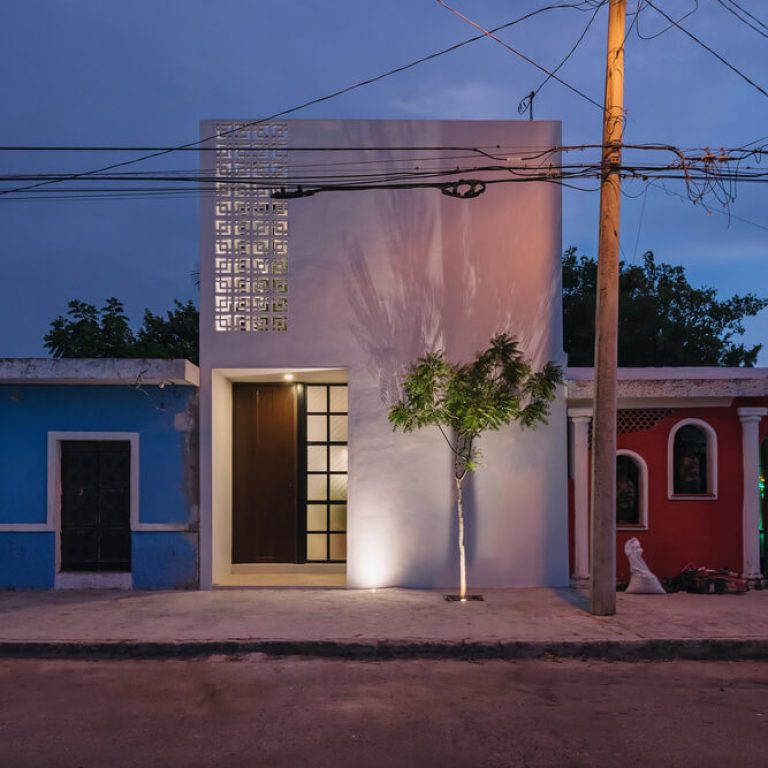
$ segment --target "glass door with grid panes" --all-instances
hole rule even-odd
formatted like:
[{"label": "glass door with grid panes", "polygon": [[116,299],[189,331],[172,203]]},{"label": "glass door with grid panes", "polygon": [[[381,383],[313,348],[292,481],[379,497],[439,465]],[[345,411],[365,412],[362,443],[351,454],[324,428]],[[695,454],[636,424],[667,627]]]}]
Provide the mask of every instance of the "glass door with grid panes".
[{"label": "glass door with grid panes", "polygon": [[346,384],[306,384],[304,401],[305,409],[305,441],[306,445],[305,498],[306,521],[305,530],[305,562],[342,563],[346,561],[347,495],[348,450],[348,388]]}]

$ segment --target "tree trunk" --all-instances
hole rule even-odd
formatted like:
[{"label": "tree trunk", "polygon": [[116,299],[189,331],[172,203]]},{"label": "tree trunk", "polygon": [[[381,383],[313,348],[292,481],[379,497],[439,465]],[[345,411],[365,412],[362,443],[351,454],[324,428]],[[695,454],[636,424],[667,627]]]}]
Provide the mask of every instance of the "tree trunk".
[{"label": "tree trunk", "polygon": [[466,565],[465,546],[464,523],[463,498],[462,499],[463,485],[463,478],[455,477],[457,496],[458,532],[460,576],[460,587],[459,596],[461,601],[465,601],[467,589],[466,578]]}]

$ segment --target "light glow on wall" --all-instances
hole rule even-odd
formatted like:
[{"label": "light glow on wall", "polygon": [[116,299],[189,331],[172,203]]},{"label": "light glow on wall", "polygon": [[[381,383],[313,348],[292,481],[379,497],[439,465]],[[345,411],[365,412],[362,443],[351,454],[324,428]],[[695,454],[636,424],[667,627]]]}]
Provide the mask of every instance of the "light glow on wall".
[{"label": "light glow on wall", "polygon": [[368,536],[364,541],[354,540],[354,552],[355,570],[357,574],[357,582],[359,587],[374,592],[393,583],[393,569],[396,550],[392,548],[380,529],[377,536]]}]

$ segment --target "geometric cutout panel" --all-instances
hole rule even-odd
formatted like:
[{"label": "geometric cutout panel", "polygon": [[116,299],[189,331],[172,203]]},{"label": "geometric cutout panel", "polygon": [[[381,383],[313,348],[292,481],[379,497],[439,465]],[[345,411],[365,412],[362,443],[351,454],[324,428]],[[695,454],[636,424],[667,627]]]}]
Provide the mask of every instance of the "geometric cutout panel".
[{"label": "geometric cutout panel", "polygon": [[[654,408],[650,409],[619,409],[617,412],[617,434],[624,434],[647,431],[652,429],[665,419],[669,417],[673,414],[673,410],[668,408]],[[592,443],[592,427],[593,423],[590,419],[588,437],[588,446],[591,451]]]},{"label": "geometric cutout panel", "polygon": [[621,434],[644,431],[647,431],[653,428],[664,419],[672,415],[672,409],[666,409],[659,408],[655,409],[622,409],[617,412],[617,432]]},{"label": "geometric cutout panel", "polygon": [[[240,128],[238,123],[217,123],[216,177],[252,179],[257,183],[217,183],[214,219],[214,321],[216,331],[287,331],[288,325],[288,201],[271,199],[271,191],[285,185],[288,172],[287,123],[269,123]],[[275,187],[264,187],[263,182],[275,179]]]}]

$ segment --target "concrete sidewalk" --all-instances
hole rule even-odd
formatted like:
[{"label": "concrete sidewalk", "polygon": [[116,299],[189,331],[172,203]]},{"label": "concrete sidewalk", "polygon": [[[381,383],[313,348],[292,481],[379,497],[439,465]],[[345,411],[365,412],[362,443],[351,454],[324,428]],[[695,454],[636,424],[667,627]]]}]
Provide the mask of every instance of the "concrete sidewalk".
[{"label": "concrete sidewalk", "polygon": [[412,590],[220,589],[205,592],[48,591],[40,592],[0,592],[0,657],[163,658],[260,652],[265,653],[373,658],[412,657],[527,658],[550,656],[622,659],[768,659],[768,591],[729,596],[676,594],[660,596],[619,595],[615,617],[594,617],[588,611],[587,595],[568,589],[483,590],[485,602],[447,603],[440,592]]}]

